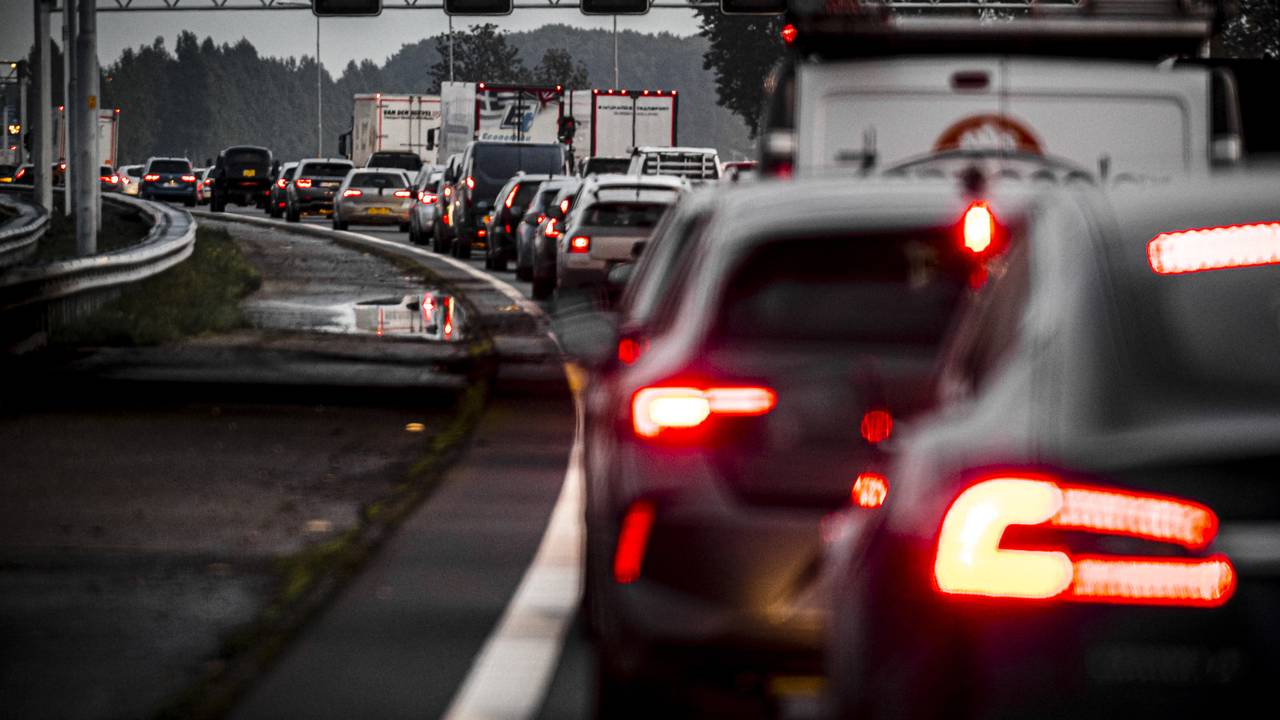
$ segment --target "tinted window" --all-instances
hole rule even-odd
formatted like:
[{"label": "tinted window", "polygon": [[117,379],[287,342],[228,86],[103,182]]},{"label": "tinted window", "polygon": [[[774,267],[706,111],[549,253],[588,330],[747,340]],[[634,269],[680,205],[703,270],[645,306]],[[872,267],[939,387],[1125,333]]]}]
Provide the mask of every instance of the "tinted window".
[{"label": "tinted window", "polygon": [[519,185],[513,203],[513,207],[527,207],[528,203],[535,193],[539,186],[539,182],[524,182]]},{"label": "tinted window", "polygon": [[188,173],[192,170],[189,162],[176,160],[157,160],[150,164],[150,172],[155,173]]},{"label": "tinted window", "polygon": [[354,167],[348,163],[308,163],[305,167],[304,172],[306,176],[337,177],[345,177],[347,173]]},{"label": "tinted window", "polygon": [[732,277],[718,318],[716,334],[722,339],[764,341],[832,340],[857,343],[932,345],[940,342],[967,284],[970,267],[957,253],[954,241],[947,232],[918,232],[902,234],[818,237],[772,242],[757,249],[742,263]]},{"label": "tinted window", "polygon": [[[102,165],[100,168],[100,175],[105,176],[110,176],[113,172],[111,166],[107,165]],[[0,171],[4,168],[0,167]]]},{"label": "tinted window", "polygon": [[356,173],[352,178],[349,186],[360,188],[389,188],[402,189],[408,187],[407,179],[400,174],[388,173]]},{"label": "tinted window", "polygon": [[538,193],[532,207],[539,209],[545,209],[559,192],[559,188],[542,189]]},{"label": "tinted window", "polygon": [[285,179],[292,179],[296,171],[296,166],[285,168],[282,174]]},{"label": "tinted window", "polygon": [[476,182],[475,197],[483,199],[493,199],[505,183],[518,172],[523,171],[529,174],[555,174],[563,169],[563,151],[559,145],[518,145],[474,145],[471,173]]},{"label": "tinted window", "polygon": [[269,163],[270,154],[264,150],[246,149],[226,150],[225,157],[225,162],[229,164],[239,165],[252,164],[264,165]]},{"label": "tinted window", "polygon": [[368,163],[368,167],[382,167],[397,168],[415,172],[419,170],[423,163],[420,157],[414,154],[406,153],[374,153]]},{"label": "tinted window", "polygon": [[654,203],[596,203],[586,208],[586,214],[582,221],[585,225],[604,227],[623,227],[650,228],[655,226],[668,206],[664,204]]},{"label": "tinted window", "polygon": [[630,158],[592,158],[588,160],[584,169],[584,174],[625,174],[629,171],[630,162]]}]

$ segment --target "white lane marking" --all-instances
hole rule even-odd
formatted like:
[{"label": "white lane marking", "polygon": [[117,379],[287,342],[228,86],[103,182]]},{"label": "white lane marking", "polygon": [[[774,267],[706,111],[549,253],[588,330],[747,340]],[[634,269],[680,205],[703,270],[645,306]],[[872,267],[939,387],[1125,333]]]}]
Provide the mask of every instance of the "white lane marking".
[{"label": "white lane marking", "polygon": [[444,720],[524,720],[533,716],[541,706],[563,648],[566,631],[576,611],[581,596],[581,472],[582,446],[579,434],[575,439],[563,485],[537,553],[494,631],[487,640],[444,716]]}]

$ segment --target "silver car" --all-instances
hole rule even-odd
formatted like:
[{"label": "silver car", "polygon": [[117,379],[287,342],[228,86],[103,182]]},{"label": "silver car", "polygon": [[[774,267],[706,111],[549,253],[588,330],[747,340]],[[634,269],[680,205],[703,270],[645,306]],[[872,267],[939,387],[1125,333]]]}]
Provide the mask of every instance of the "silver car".
[{"label": "silver car", "polygon": [[414,195],[411,199],[411,208],[409,234],[411,243],[418,245],[426,245],[434,232],[434,228],[441,204],[437,189],[443,174],[442,170],[424,170],[420,172],[414,187]]},{"label": "silver car", "polygon": [[359,168],[348,173],[334,197],[333,229],[344,230],[351,224],[398,225],[401,231],[408,232],[410,225],[410,211],[412,196],[412,184],[404,170],[394,168]]}]

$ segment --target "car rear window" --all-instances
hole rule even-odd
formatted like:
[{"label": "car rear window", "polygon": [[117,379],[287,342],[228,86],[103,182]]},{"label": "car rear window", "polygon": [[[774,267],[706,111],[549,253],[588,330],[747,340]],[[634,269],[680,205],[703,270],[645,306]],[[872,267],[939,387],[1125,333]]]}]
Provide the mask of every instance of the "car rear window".
[{"label": "car rear window", "polygon": [[559,192],[561,188],[557,187],[545,188],[540,189],[532,206],[540,209],[544,209],[552,202],[554,198]]},{"label": "car rear window", "polygon": [[946,230],[908,233],[811,237],[772,242],[761,246],[742,262],[732,277],[716,323],[716,334],[720,339],[759,341],[830,341],[882,344],[934,345],[940,343],[967,284],[972,266],[961,256],[951,235]]},{"label": "car rear window", "polygon": [[316,177],[345,177],[348,172],[352,169],[353,165],[346,163],[310,163],[305,166],[305,175]]},{"label": "car rear window", "polygon": [[282,175],[285,179],[292,179],[296,171],[296,166],[284,168]]},{"label": "car rear window", "polygon": [[159,160],[153,162],[150,166],[150,172],[155,173],[187,173],[191,171],[191,166],[189,162],[176,160]]},{"label": "car rear window", "polygon": [[113,168],[109,165],[102,165],[100,168],[100,175],[104,176],[108,176],[113,174]]},{"label": "car rear window", "polygon": [[368,167],[376,167],[397,168],[415,172],[419,170],[423,164],[422,159],[415,154],[407,153],[373,153],[368,163]]},{"label": "car rear window", "polygon": [[563,171],[563,148],[553,145],[487,144],[474,146],[473,153],[472,174],[476,183],[476,198],[493,199],[508,180],[521,171],[530,174],[553,174]]},{"label": "car rear window", "polygon": [[587,161],[584,170],[584,175],[597,174],[625,174],[629,171],[630,162],[630,158],[592,158]]},{"label": "car rear window", "polygon": [[130,166],[123,169],[123,172],[127,175],[131,177],[140,177],[142,173],[142,166]]},{"label": "car rear window", "polygon": [[616,227],[653,228],[657,223],[669,205],[658,203],[596,203],[587,208],[582,222],[586,225],[598,227]]},{"label": "car rear window", "polygon": [[225,163],[235,165],[247,165],[251,164],[264,165],[269,163],[270,154],[266,151],[253,149],[238,149],[225,151]]},{"label": "car rear window", "polygon": [[357,173],[352,178],[348,186],[359,188],[393,188],[400,189],[408,187],[407,179],[403,175],[392,173]]},{"label": "car rear window", "polygon": [[540,185],[536,180],[529,182],[523,182],[518,185],[515,197],[512,204],[516,207],[526,207]]}]

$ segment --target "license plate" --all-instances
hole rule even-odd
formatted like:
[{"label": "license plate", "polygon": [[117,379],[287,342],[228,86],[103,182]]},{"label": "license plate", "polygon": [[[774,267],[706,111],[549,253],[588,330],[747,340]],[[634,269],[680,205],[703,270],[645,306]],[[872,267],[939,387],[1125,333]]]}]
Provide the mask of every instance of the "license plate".
[{"label": "license plate", "polygon": [[256,169],[245,169],[241,172],[243,177],[256,177]]},{"label": "license plate", "polygon": [[177,181],[171,180],[166,183],[167,186],[171,187],[175,187],[177,185]]},{"label": "license plate", "polygon": [[322,215],[327,215],[332,214],[333,210],[330,208],[323,208],[318,210],[318,213]]},{"label": "license plate", "polygon": [[368,214],[373,215],[390,215],[392,211],[388,208],[375,207],[367,209]]}]

